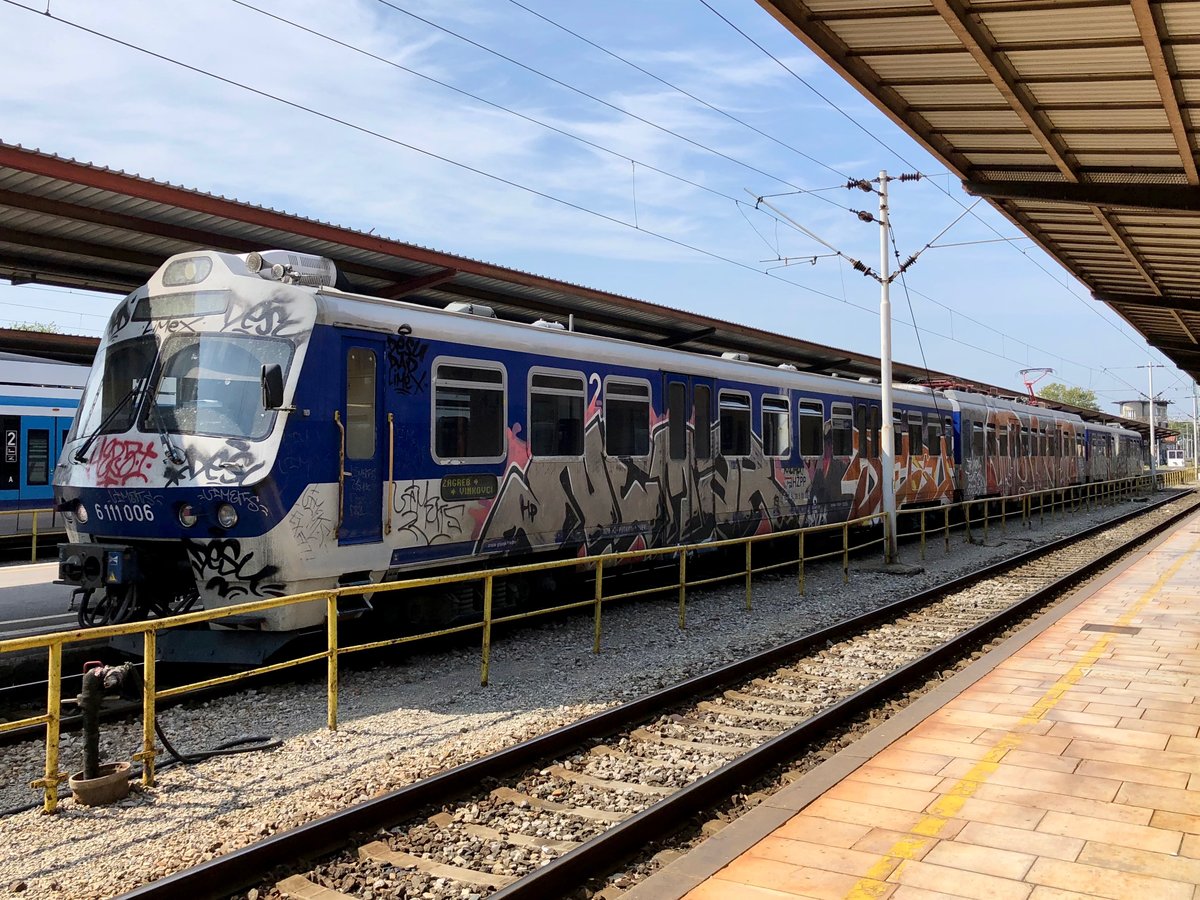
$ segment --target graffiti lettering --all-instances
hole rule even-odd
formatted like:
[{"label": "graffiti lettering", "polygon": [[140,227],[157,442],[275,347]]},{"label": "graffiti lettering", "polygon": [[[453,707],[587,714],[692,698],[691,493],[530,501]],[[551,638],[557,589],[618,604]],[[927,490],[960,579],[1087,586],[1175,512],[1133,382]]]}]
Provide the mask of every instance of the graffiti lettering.
[{"label": "graffiti lettering", "polygon": [[263,514],[268,514],[269,510],[265,502],[258,496],[250,491],[233,488],[212,487],[201,491],[198,496],[199,501],[216,503],[225,502],[239,507],[248,512]]},{"label": "graffiti lettering", "polygon": [[185,451],[186,462],[177,466],[168,462],[164,469],[167,486],[179,485],[184,479],[195,479],[202,476],[207,480],[223,485],[233,485],[242,484],[251,475],[264,467],[266,463],[255,459],[249,442],[236,439],[228,439],[224,445],[214,453],[206,455],[198,448],[190,445]]},{"label": "graffiti lettering", "polygon": [[89,467],[93,470],[96,485],[100,487],[124,486],[133,481],[148,483],[148,474],[158,456],[152,443],[114,438],[106,438],[92,459]]},{"label": "graffiti lettering", "polygon": [[411,337],[405,325],[399,335],[387,338],[386,350],[389,367],[389,386],[397,393],[405,395],[424,392],[428,383],[428,373],[421,370],[428,348],[420,339]]},{"label": "graffiti lettering", "polygon": [[231,307],[226,313],[224,330],[228,331],[265,336],[284,336],[288,329],[297,328],[292,333],[297,333],[298,327],[303,324],[299,318],[293,316],[290,301],[287,297],[273,296],[247,309]]},{"label": "graffiti lettering", "polygon": [[412,543],[426,546],[462,539],[468,535],[463,520],[464,504],[444,502],[438,493],[432,490],[428,482],[414,481],[406,485],[396,484],[393,509],[396,516],[394,526],[396,531],[406,535]]},{"label": "graffiti lettering", "polygon": [[331,517],[326,514],[324,502],[319,496],[315,487],[310,487],[293,509],[288,518],[293,537],[303,559],[312,559],[323,546],[328,543],[333,533],[334,525]]},{"label": "graffiti lettering", "polygon": [[207,590],[214,590],[223,598],[235,598],[240,596],[271,597],[284,595],[285,589],[281,583],[263,583],[279,571],[276,565],[266,565],[251,574],[248,570],[255,555],[253,551],[243,553],[239,541],[235,539],[212,540],[204,546],[190,541],[185,542],[191,565],[199,581],[203,581]]}]

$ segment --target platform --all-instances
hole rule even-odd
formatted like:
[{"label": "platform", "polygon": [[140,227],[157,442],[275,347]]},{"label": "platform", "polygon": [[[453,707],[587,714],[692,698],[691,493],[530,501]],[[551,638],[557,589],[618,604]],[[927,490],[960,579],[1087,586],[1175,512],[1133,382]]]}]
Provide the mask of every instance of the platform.
[{"label": "platform", "polygon": [[1193,515],[920,700],[624,895],[631,900],[786,900],[790,898],[987,898],[1044,900],[1086,897],[1200,900],[1200,560],[1200,515]]}]

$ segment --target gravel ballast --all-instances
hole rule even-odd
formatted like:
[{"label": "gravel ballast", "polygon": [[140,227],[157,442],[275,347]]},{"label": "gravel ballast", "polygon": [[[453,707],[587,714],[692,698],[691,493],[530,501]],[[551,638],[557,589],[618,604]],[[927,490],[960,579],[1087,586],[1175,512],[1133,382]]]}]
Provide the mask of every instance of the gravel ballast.
[{"label": "gravel ballast", "polygon": [[[161,770],[157,785],[110,807],[85,807],[66,797],[53,817],[31,810],[0,817],[0,838],[9,849],[0,863],[0,889],[23,897],[104,898],[426,776],[878,606],[1134,508],[1126,502],[1072,518],[1069,526],[1057,517],[1029,530],[1011,522],[1006,533],[994,526],[987,545],[966,544],[956,531],[947,556],[939,539],[931,542],[924,563],[918,563],[916,546],[902,548],[902,560],[926,567],[919,575],[898,575],[864,571],[853,561],[848,586],[837,563],[808,566],[805,597],[798,597],[794,573],[754,581],[754,608],[747,612],[743,587],[689,593],[686,631],[678,629],[678,609],[672,598],[605,608],[602,653],[593,655],[591,615],[557,619],[508,633],[493,642],[490,686],[479,686],[479,649],[409,653],[394,664],[340,672],[340,731],[325,731],[325,682],[273,685],[197,705],[164,710],[159,717],[170,740],[184,753],[250,734],[270,734],[284,741],[280,748]],[[44,749],[41,740],[0,748],[0,810],[38,800],[27,784],[41,775]],[[141,743],[141,721],[102,725],[101,748],[107,759],[130,759]],[[81,769],[81,736],[63,735],[61,770]]]}]

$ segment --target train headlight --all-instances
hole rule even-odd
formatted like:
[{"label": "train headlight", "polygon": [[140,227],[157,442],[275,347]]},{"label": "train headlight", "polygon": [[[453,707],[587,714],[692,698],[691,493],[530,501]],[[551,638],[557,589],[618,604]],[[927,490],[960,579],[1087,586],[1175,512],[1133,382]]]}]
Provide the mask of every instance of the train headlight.
[{"label": "train headlight", "polygon": [[212,267],[212,260],[207,257],[191,257],[171,262],[164,271],[163,278],[163,286],[180,286],[200,283],[210,274]]},{"label": "train headlight", "polygon": [[225,529],[231,529],[237,524],[238,518],[238,514],[235,508],[231,505],[227,503],[223,503],[218,506],[216,511],[218,524]]},{"label": "train headlight", "polygon": [[194,526],[198,519],[196,511],[190,504],[184,503],[179,506],[177,513],[178,520],[183,527],[190,528]]},{"label": "train headlight", "polygon": [[79,524],[86,525],[89,519],[89,515],[86,508],[82,502],[77,502],[73,508],[73,512]]}]

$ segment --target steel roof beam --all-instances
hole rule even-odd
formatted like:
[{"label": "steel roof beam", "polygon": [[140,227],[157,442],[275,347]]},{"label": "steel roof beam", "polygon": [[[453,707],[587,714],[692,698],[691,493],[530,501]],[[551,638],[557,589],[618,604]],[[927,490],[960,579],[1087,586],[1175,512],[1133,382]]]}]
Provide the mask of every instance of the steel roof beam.
[{"label": "steel roof beam", "polygon": [[1163,292],[1159,286],[1155,277],[1150,271],[1138,252],[1129,241],[1121,228],[1113,220],[1110,213],[1098,206],[1092,205],[1091,209],[1096,218],[1100,221],[1114,241],[1136,268],[1155,294],[1161,296]]},{"label": "steel roof beam", "polygon": [[1189,186],[1200,186],[1200,174],[1197,170],[1195,155],[1181,108],[1182,93],[1176,82],[1175,74],[1165,54],[1158,16],[1152,9],[1148,0],[1130,0],[1132,9],[1160,95],[1180,156]]},{"label": "steel roof beam", "polygon": [[1157,296],[1136,294],[1110,293],[1096,290],[1093,294],[1094,299],[1114,307],[1143,307],[1148,309],[1165,311],[1174,310],[1200,312],[1200,297],[1185,298],[1166,294]]},{"label": "steel roof beam", "polygon": [[1020,82],[1016,71],[996,45],[989,32],[977,15],[970,13],[960,0],[931,0],[933,6],[940,14],[991,82],[996,87],[1063,175],[1070,181],[1078,181],[1077,162],[1063,143],[1054,133],[1053,126],[1044,114],[1038,110],[1036,99],[1026,86]]},{"label": "steel roof beam", "polygon": [[385,288],[372,292],[376,295],[388,299],[398,299],[412,293],[441,285],[453,279],[458,273],[456,269],[448,268],[423,276],[414,277]]},{"label": "steel roof beam", "polygon": [[969,194],[990,199],[998,199],[1065,202],[1105,207],[1119,207],[1137,209],[1200,212],[1200,189],[1189,185],[1130,183],[1076,183],[1041,181],[966,181],[963,186]]}]

